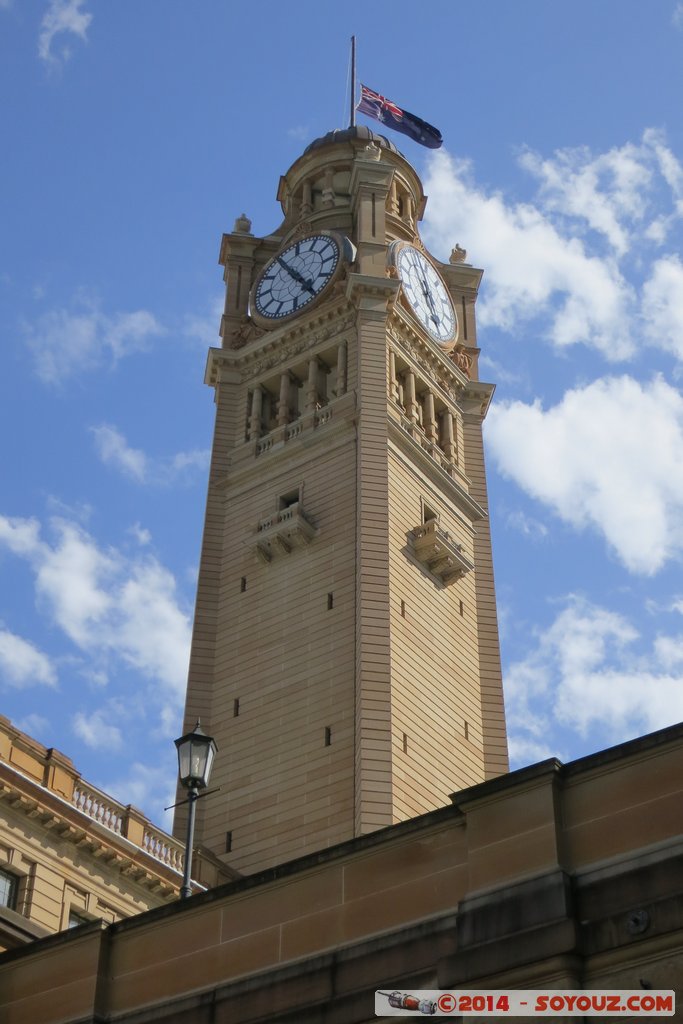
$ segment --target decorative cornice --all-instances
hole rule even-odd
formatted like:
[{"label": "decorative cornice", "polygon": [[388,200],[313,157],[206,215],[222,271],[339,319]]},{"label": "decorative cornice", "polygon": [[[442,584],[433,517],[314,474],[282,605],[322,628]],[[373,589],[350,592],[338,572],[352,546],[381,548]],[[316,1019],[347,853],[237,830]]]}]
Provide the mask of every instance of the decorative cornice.
[{"label": "decorative cornice", "polygon": [[94,859],[106,864],[112,869],[132,878],[143,887],[157,892],[165,898],[176,898],[180,884],[180,873],[163,863],[128,839],[100,824],[54,793],[25,776],[6,763],[0,761],[0,800],[6,800],[14,810],[36,820],[46,832],[53,831],[63,841],[69,842]]},{"label": "decorative cornice", "polygon": [[436,349],[435,345],[419,333],[401,314],[400,308],[396,306],[388,324],[388,338],[395,351],[403,354],[428,373],[430,377],[452,401],[459,403],[469,383],[468,378],[450,358]]},{"label": "decorative cornice", "polygon": [[388,417],[389,439],[394,442],[395,447],[409,456],[410,462],[414,464],[443,491],[447,494],[452,504],[462,514],[470,529],[473,522],[489,518],[486,510],[468,494],[461,484],[448,475],[420,445],[393,418]]},{"label": "decorative cornice", "polygon": [[472,416],[478,419],[483,420],[487,414],[489,408],[495,391],[495,385],[488,383],[477,381],[469,381],[460,403],[465,417]]},{"label": "decorative cornice", "polygon": [[372,275],[353,273],[349,275],[346,289],[346,293],[349,299],[356,304],[363,297],[384,299],[391,308],[400,288],[400,281],[385,276],[379,277]]},{"label": "decorative cornice", "polygon": [[329,340],[338,338],[355,324],[356,313],[346,301],[339,301],[338,296],[335,304],[322,310],[316,315],[269,333],[249,343],[239,350],[214,348],[209,349],[205,379],[205,384],[215,387],[219,380],[221,370],[226,369],[238,372],[242,380],[248,380],[285,363],[298,354],[323,344]]}]

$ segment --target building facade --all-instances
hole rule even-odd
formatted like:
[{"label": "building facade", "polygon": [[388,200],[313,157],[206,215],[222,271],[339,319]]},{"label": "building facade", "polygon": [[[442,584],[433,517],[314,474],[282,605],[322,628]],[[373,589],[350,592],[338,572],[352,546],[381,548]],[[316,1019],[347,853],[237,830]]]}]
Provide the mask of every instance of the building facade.
[{"label": "building facade", "polygon": [[[0,1019],[3,1024],[363,1024],[394,1017],[375,1016],[375,991],[541,989],[608,989],[647,993],[651,990],[683,990],[683,854],[683,726],[677,726],[565,765],[552,759],[488,781],[453,795],[450,806],[112,925],[89,924],[0,956]],[[621,1013],[601,1020],[649,1019]],[[501,1015],[486,1020],[529,1020]]]},{"label": "building facade", "polygon": [[[12,725],[11,721],[0,715],[0,952],[89,921],[111,923],[177,899],[182,881],[184,846],[153,824],[133,805],[124,805],[84,780],[70,759],[53,748],[47,748]],[[204,852],[195,863],[196,892],[226,876],[225,870]]]},{"label": "building facade", "polygon": [[[227,289],[221,347],[210,350],[206,380],[216,391],[216,419],[185,719],[188,730],[199,717],[220,748],[212,779],[222,794],[199,807],[198,838],[218,857],[242,872],[253,872],[443,806],[449,793],[507,771],[507,753],[481,427],[494,387],[479,381],[475,305],[481,275],[457,246],[447,265],[427,254],[417,228],[427,202],[417,174],[391,143],[362,127],[330,133],[312,143],[279,182],[283,223],[268,237],[254,237],[247,217],[240,217],[220,248]],[[181,837],[185,825],[180,815],[174,831]]]}]

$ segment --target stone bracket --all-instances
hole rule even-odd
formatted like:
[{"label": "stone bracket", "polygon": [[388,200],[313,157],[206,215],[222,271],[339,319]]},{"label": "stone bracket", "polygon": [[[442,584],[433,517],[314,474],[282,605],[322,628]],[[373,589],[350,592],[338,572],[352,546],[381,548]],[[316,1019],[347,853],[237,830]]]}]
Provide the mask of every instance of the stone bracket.
[{"label": "stone bracket", "polygon": [[307,546],[315,536],[317,531],[304,514],[299,502],[297,502],[258,522],[256,552],[261,561],[268,564],[275,558],[291,553],[294,549]]},{"label": "stone bracket", "polygon": [[420,562],[426,566],[431,573],[439,578],[444,586],[452,585],[474,568],[474,564],[462,553],[461,545],[457,544],[446,531],[442,529],[434,518],[412,530],[412,544],[415,555]]}]

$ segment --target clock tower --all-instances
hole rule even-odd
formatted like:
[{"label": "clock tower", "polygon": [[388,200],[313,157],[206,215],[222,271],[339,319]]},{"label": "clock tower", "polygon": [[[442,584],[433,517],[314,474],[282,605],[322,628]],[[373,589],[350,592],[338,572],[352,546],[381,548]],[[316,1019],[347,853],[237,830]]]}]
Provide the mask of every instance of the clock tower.
[{"label": "clock tower", "polygon": [[469,265],[457,247],[447,265],[428,254],[417,232],[426,201],[417,173],[391,142],[363,127],[350,127],[315,140],[279,181],[283,221],[272,234],[257,238],[243,215],[221,242],[220,262],[225,269],[226,299],[221,325],[222,346],[210,350],[205,381],[215,389],[216,417],[184,725],[191,729],[197,718],[219,744],[212,781],[221,791],[198,804],[197,840],[239,871],[253,872],[442,806],[452,793],[507,770],[507,752],[481,427],[494,387],[479,381],[474,306],[482,272]]}]

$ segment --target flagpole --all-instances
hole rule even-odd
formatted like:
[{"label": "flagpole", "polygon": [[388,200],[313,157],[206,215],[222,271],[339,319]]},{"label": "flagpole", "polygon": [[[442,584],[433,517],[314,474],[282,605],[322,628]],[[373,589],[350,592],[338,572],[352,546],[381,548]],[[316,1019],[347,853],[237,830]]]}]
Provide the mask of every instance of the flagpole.
[{"label": "flagpole", "polygon": [[356,123],[355,97],[356,79],[356,38],[354,34],[351,38],[351,85],[350,108],[350,128],[355,127]]}]

